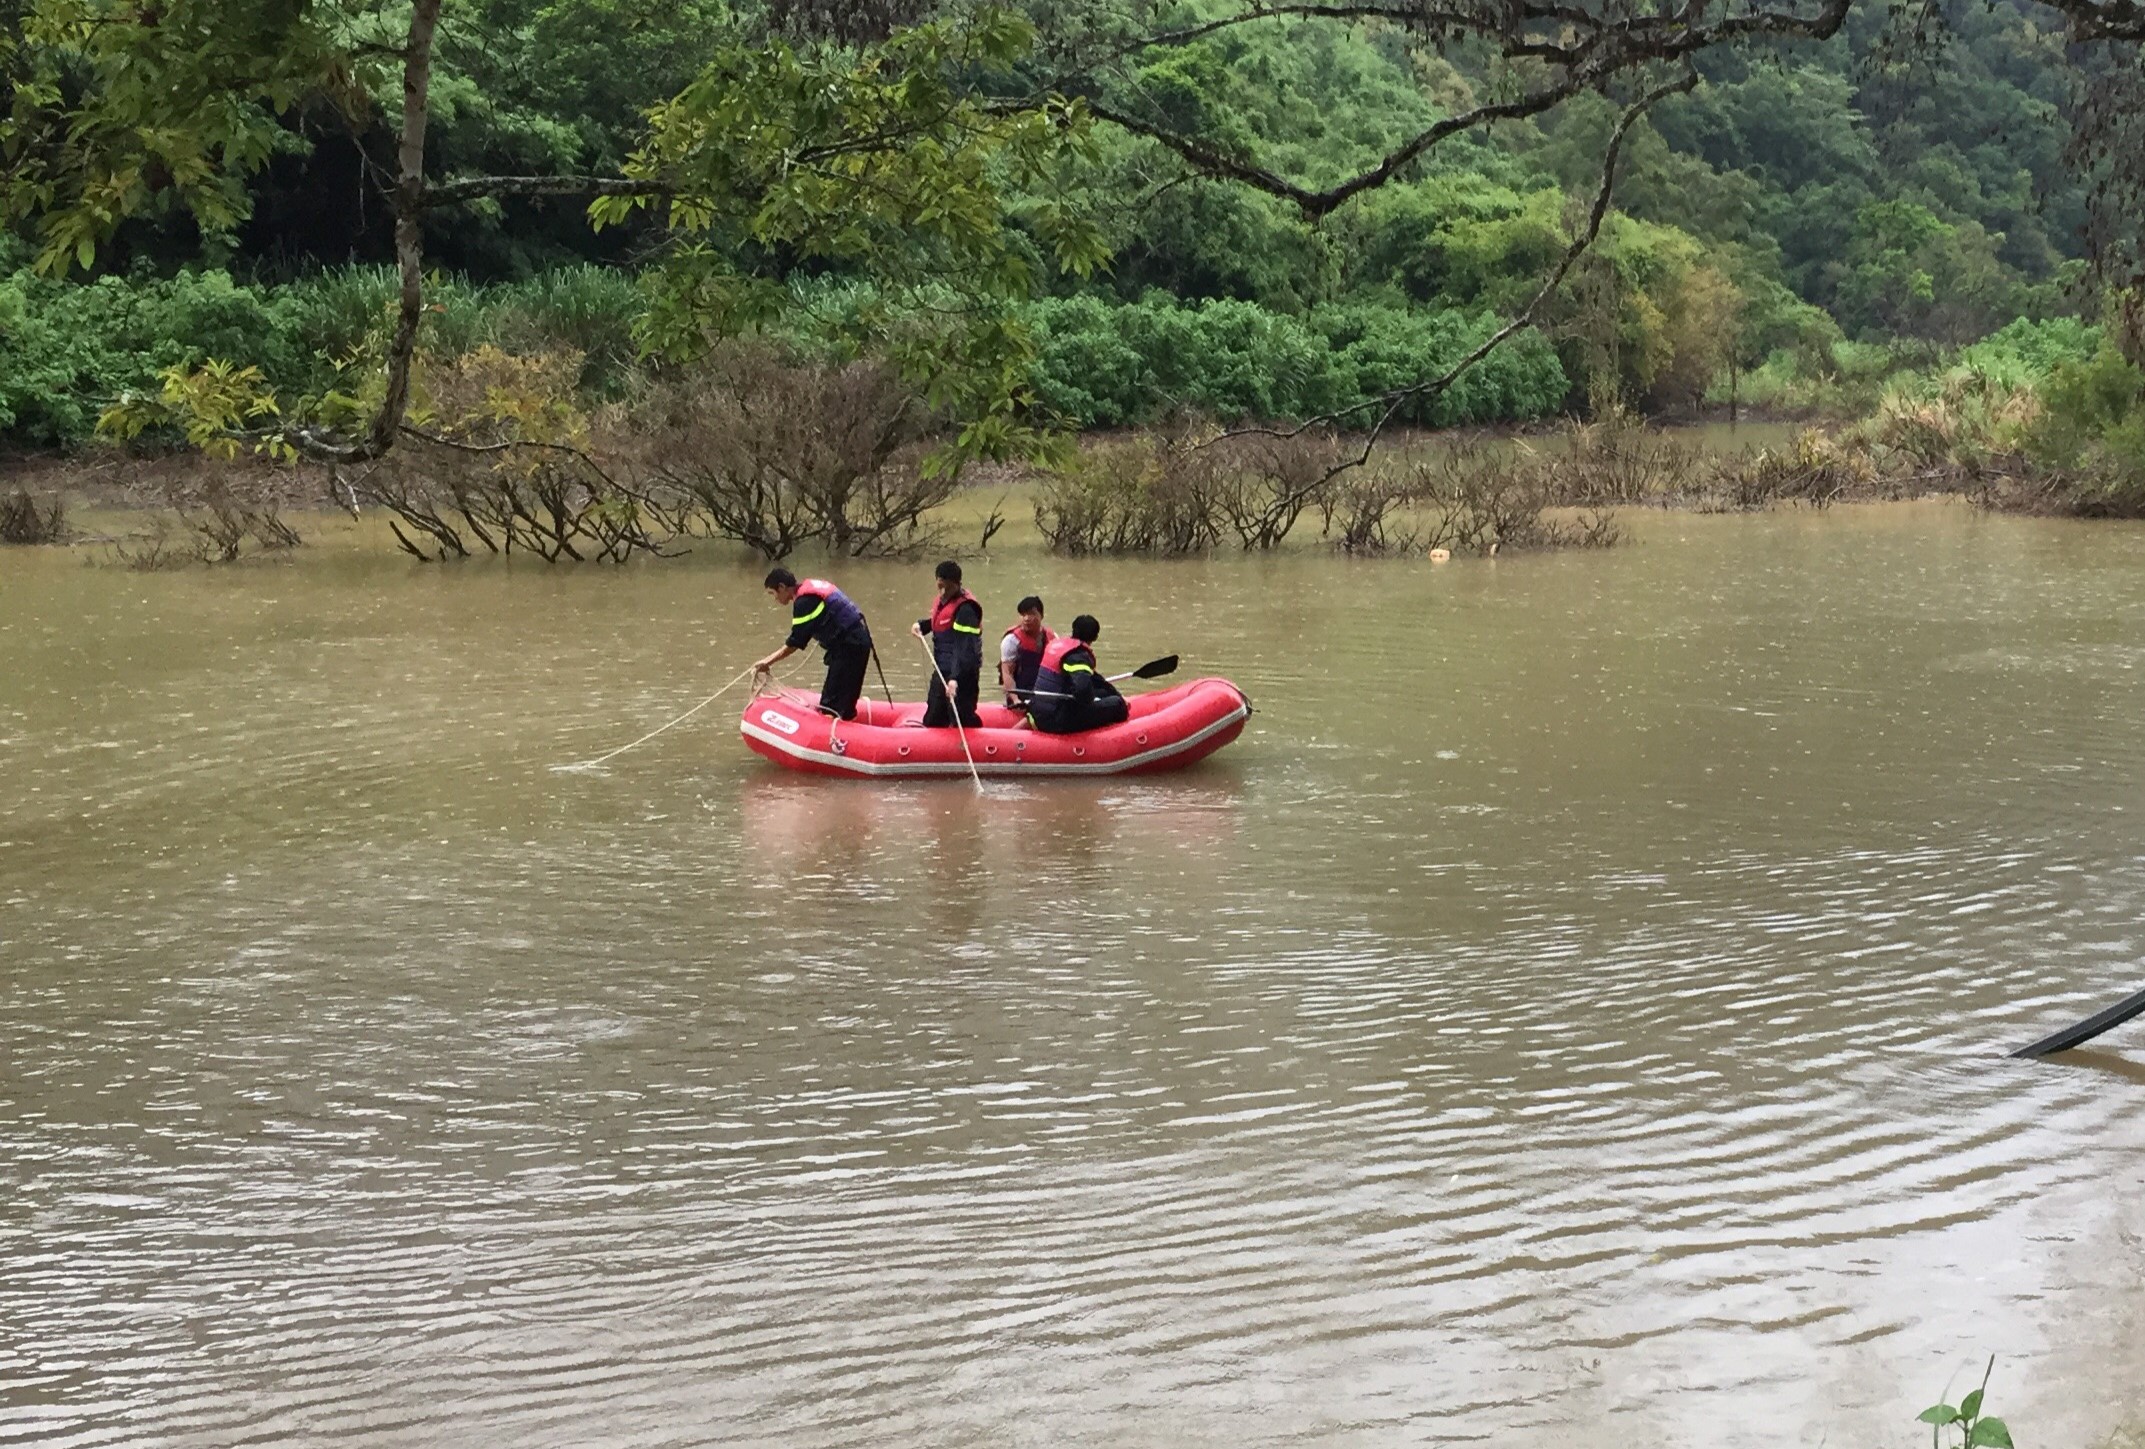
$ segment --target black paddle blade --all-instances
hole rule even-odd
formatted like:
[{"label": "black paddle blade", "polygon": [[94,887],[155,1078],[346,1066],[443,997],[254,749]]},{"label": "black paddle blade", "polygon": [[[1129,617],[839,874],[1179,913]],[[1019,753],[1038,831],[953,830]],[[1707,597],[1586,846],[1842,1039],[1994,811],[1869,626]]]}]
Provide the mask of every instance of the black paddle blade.
[{"label": "black paddle blade", "polygon": [[1134,678],[1150,679],[1167,675],[1177,671],[1180,657],[1175,654],[1146,663],[1131,672]]}]

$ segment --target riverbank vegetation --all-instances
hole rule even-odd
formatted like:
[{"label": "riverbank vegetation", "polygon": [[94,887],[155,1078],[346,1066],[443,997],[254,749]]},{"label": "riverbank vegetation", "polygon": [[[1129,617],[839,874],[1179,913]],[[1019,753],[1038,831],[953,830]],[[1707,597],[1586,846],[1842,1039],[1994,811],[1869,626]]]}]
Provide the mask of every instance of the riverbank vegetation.
[{"label": "riverbank vegetation", "polygon": [[[2144,27],[2083,0],[1923,6],[1913,23],[1852,0],[1696,19],[1671,36],[1626,9],[1456,10],[1425,27],[1410,4],[1302,7],[1092,0],[1072,6],[666,0],[621,19],[593,1],[439,0],[239,31],[243,46],[189,48],[173,36],[214,33],[235,0],[182,0],[182,16],[28,0],[0,38],[0,444],[20,455],[188,448],[304,466],[338,506],[381,511],[413,555],[621,559],[721,538],[764,553],[905,551],[944,541],[941,509],[976,465],[1041,467],[1036,523],[1065,552],[1274,548],[1307,526],[1351,553],[1548,546],[1613,538],[1612,506],[1830,500],[1951,489],[1993,505],[2096,516],[2142,514],[2137,159],[2125,99]],[[237,468],[216,492],[191,478],[167,500],[212,558],[291,541]],[[1817,432],[1738,461],[1683,458],[1633,423],[1726,414],[1806,419]],[[1560,441],[1417,452],[1381,445],[1389,430],[1565,427]]]}]

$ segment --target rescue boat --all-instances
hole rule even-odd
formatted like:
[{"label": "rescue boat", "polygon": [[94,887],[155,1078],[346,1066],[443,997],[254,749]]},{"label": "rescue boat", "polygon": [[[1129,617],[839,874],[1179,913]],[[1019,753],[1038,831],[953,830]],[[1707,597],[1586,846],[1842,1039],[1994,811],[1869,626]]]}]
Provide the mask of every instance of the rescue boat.
[{"label": "rescue boat", "polygon": [[972,762],[982,776],[1095,776],[1161,772],[1185,767],[1215,752],[1239,736],[1252,709],[1244,694],[1225,679],[1204,677],[1161,691],[1127,696],[1129,716],[1125,723],[1065,736],[1012,727],[1020,714],[1000,704],[979,704],[980,729],[922,728],[923,704],[860,700],[856,720],[839,721],[819,712],[816,692],[780,687],[752,698],[739,724],[747,746],[785,768],[812,773],[873,778],[967,776]]}]

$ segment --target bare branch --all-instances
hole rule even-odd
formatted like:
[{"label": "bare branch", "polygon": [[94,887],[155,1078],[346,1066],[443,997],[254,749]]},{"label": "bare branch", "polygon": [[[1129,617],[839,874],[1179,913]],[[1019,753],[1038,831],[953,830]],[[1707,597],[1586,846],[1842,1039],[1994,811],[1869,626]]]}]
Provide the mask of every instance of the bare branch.
[{"label": "bare branch", "polygon": [[2069,21],[2071,39],[2076,42],[2115,41],[2145,41],[2145,6],[2134,0],[2041,0]]},{"label": "bare branch", "polygon": [[618,177],[568,176],[483,176],[462,178],[425,187],[420,205],[429,208],[488,198],[557,196],[668,196],[676,189],[665,182]]},{"label": "bare branch", "polygon": [[1448,137],[1500,120],[1525,118],[1551,108],[1587,87],[1574,81],[1516,101],[1482,106],[1439,121],[1389,153],[1376,165],[1331,188],[1313,192],[1264,167],[1223,153],[1195,138],[1183,136],[1111,107],[1091,103],[1090,110],[1098,117],[1159,142],[1207,174],[1234,180],[1296,204],[1308,218],[1324,217],[1356,195],[1384,184],[1405,166]]},{"label": "bare branch", "polygon": [[1692,71],[1646,92],[1624,109],[1605,147],[1601,180],[1583,228],[1577,233],[1544,283],[1518,314],[1438,376],[1388,393],[1379,398],[1317,417],[1286,429],[1251,428],[1224,434],[1223,438],[1262,434],[1290,437],[1343,423],[1347,418],[1374,408],[1382,408],[1358,452],[1337,464],[1312,487],[1320,487],[1343,473],[1367,463],[1382,435],[1409,401],[1446,392],[1460,377],[1533,322],[1542,307],[1553,297],[1574,265],[1594,243],[1611,206],[1621,148],[1632,126],[1655,104],[1670,95],[1690,91],[1698,80]]},{"label": "bare branch", "polygon": [[[1254,8],[1231,17],[1156,37],[1154,44],[1181,44],[1232,25],[1273,18],[1374,18],[1473,36],[1489,43],[1508,59],[1547,62],[1554,80],[1516,99],[1489,103],[1435,122],[1390,151],[1381,161],[1332,187],[1309,188],[1249,158],[1233,154],[1120,106],[1090,99],[1090,110],[1099,118],[1156,141],[1208,175],[1233,180],[1291,202],[1312,219],[1323,217],[1359,194],[1384,184],[1445,139],[1498,122],[1536,116],[1583,92],[1604,90],[1616,77],[1660,62],[1677,63],[1724,44],[1753,39],[1824,39],[1836,32],[1856,0],[1825,0],[1813,13],[1794,8],[1757,10],[1702,23],[1708,0],[1689,0],[1657,14],[1616,17],[1569,6],[1520,2],[1512,5],[1486,5],[1475,11],[1428,6],[1317,4]],[[2140,0],[2107,0],[2108,5],[2136,6]],[[2089,5],[2092,0],[2060,0],[2065,4]],[[1099,89],[1091,76],[1080,89]]]}]

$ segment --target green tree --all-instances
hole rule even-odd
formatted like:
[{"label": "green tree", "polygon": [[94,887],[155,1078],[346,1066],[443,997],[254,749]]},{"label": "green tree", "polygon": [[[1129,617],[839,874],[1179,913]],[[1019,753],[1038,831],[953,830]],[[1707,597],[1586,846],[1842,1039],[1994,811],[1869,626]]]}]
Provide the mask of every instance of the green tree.
[{"label": "green tree", "polygon": [[1836,271],[1839,316],[1850,330],[1920,339],[1956,347],[1986,334],[2001,320],[2034,308],[2036,298],[1998,256],[1999,237],[1993,237],[1976,222],[1947,223],[1922,203],[1903,199],[1868,203],[1859,211]]},{"label": "green tree", "polygon": [[[277,150],[305,144],[296,124],[301,105],[325,95],[356,116],[392,70],[400,69],[402,102],[391,194],[399,284],[395,316],[376,377],[359,390],[288,405],[248,368],[170,372],[161,402],[121,413],[122,431],[174,415],[192,436],[268,431],[270,445],[337,462],[381,456],[404,428],[425,303],[424,218],[435,210],[557,194],[597,198],[597,220],[615,221],[658,197],[673,244],[654,276],[648,331],[655,346],[685,353],[715,333],[767,323],[787,293],[772,278],[814,260],[852,266],[895,287],[952,284],[974,304],[946,329],[878,327],[879,339],[963,426],[959,452],[995,452],[1033,442],[1017,416],[1028,345],[1001,303],[1026,291],[1032,275],[1005,222],[1007,177],[1039,190],[1044,173],[1085,144],[1083,108],[1046,97],[1019,106],[992,105],[975,81],[1008,72],[1032,42],[1032,27],[1008,11],[983,9],[964,22],[918,25],[861,52],[732,43],[653,117],[649,138],[616,177],[546,172],[431,179],[426,162],[436,44],[463,13],[440,0],[413,0],[409,7],[304,8],[246,0],[183,0],[142,11],[126,0],[38,0],[3,55],[12,103],[0,125],[6,217],[34,225],[47,271],[90,265],[98,247],[126,218],[177,203],[205,230],[227,232],[246,215],[245,183]],[[1100,239],[1075,208],[1053,200],[1036,205],[1030,224],[1061,264],[1080,271],[1101,260]]]}]

